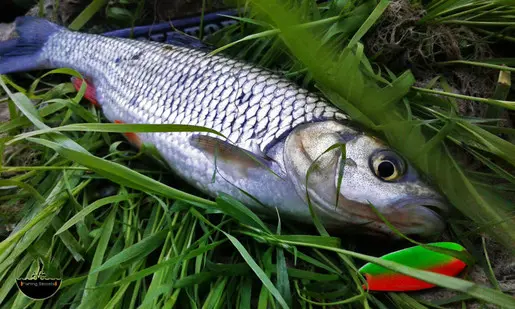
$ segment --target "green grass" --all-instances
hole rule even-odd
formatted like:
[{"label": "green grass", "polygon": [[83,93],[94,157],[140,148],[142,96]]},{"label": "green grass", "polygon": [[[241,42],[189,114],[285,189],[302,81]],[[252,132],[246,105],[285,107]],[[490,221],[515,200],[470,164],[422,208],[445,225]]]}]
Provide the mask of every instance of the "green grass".
[{"label": "green grass", "polygon": [[[0,244],[0,308],[58,308],[64,306],[87,308],[303,308],[339,306],[343,308],[438,308],[449,303],[464,303],[473,299],[507,308],[515,306],[514,299],[501,289],[493,275],[489,276],[493,289],[462,279],[447,277],[414,269],[358,252],[351,239],[331,236],[318,222],[318,235],[283,218],[263,220],[227,194],[213,199],[203,196],[172,175],[163,165],[152,146],[147,145],[138,151],[128,146],[119,133],[126,130],[142,132],[173,131],[206,131],[202,128],[173,125],[143,125],[130,127],[103,123],[102,113],[82,100],[85,88],[76,93],[67,79],[79,74],[70,70],[55,70],[39,78],[23,73],[15,81],[3,76],[0,85],[7,95],[1,104],[9,104],[11,120],[0,125],[0,132],[7,135],[0,141],[0,148],[19,147],[18,155],[3,159],[0,170],[6,178],[1,180],[2,196],[25,206],[23,217],[12,234]],[[413,87],[414,78],[409,72],[396,76],[386,68],[367,59],[361,40],[380,17],[389,1],[338,1],[318,6],[309,1],[287,7],[270,0],[248,2],[253,11],[239,19],[243,22],[208,38],[219,46],[241,40],[225,49],[227,53],[276,69],[314,91],[321,91],[331,101],[368,129],[383,137],[407,157],[445,193],[457,210],[449,220],[449,232],[454,240],[467,247],[477,262],[491,275],[492,269],[488,254],[484,248],[484,234],[494,237],[511,252],[515,252],[514,205],[509,198],[514,189],[513,162],[514,145],[495,135],[500,129],[495,121],[458,116],[455,97],[449,93],[442,77],[426,88]],[[362,288],[364,281],[356,269],[365,262],[372,262],[458,292],[458,296],[427,303],[414,294],[394,293],[371,293]],[[44,263],[47,276],[61,276],[64,280],[60,292],[48,301],[36,302],[26,298],[15,289],[14,279],[30,275],[37,267],[39,259]],[[466,169],[457,158],[456,153],[467,153],[484,165],[479,172]],[[508,109],[515,104],[504,97],[475,99],[483,103]],[[93,14],[86,12],[73,24],[77,27],[85,24]],[[35,153],[36,161],[27,166],[20,158]],[[513,138],[514,129],[501,129]],[[440,84],[445,91],[433,90]]]}]

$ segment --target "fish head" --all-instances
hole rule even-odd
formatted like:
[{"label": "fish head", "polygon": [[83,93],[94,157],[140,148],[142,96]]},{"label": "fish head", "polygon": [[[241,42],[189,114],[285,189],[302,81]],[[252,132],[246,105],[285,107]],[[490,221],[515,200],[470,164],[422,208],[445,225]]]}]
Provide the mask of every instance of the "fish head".
[{"label": "fish head", "polygon": [[395,235],[391,228],[376,214],[372,204],[383,217],[403,234],[430,237],[439,234],[445,227],[444,219],[448,209],[443,197],[427,183],[421,177],[415,168],[400,155],[379,139],[356,130],[339,121],[325,121],[299,125],[286,137],[283,150],[283,159],[286,172],[300,197],[315,208],[326,226],[341,229],[353,225],[363,228],[363,233]]}]

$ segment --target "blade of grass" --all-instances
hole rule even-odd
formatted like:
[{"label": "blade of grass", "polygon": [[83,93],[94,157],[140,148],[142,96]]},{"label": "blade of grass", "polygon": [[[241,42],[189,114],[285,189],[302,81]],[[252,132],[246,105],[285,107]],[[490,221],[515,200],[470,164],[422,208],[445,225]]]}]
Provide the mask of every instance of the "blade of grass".
[{"label": "blade of grass", "polygon": [[350,47],[354,46],[369,30],[377,21],[382,15],[390,3],[390,0],[381,0],[377,5],[373,12],[372,12],[361,26],[356,32],[348,44],[349,48]]},{"label": "blade of grass", "polygon": [[128,133],[145,132],[203,132],[215,134],[225,138],[221,133],[211,129],[199,126],[172,124],[127,124],[105,123],[91,123],[87,124],[73,124],[60,127],[42,129],[24,133],[18,135],[5,144],[9,145],[17,141],[43,134],[55,132],[71,132],[75,131],[94,132]]},{"label": "blade of grass", "polygon": [[[101,266],[109,243],[109,239],[111,238],[114,226],[117,211],[117,207],[115,205],[111,210],[106,220],[103,224],[102,229],[102,233],[95,251],[95,253],[91,263],[91,270],[97,269]],[[98,281],[99,273],[98,272],[94,273],[90,273],[87,277],[84,293],[82,297],[82,302],[80,307],[81,309],[91,307],[96,305],[95,294],[91,289],[98,285]]]},{"label": "blade of grass", "polygon": [[98,12],[109,2],[106,0],[93,0],[72,22],[68,27],[71,30],[79,30]]},{"label": "blade of grass", "polygon": [[135,198],[140,196],[140,194],[130,194],[126,195],[119,195],[103,198],[92,203],[86,207],[76,214],[60,227],[58,231],[55,232],[55,236],[67,230],[71,227],[79,222],[84,220],[85,217],[94,211],[102,207],[110,204],[114,204],[131,199],[131,198]]},{"label": "blade of grass", "polygon": [[224,234],[231,242],[233,244],[244,259],[261,281],[267,289],[279,303],[282,308],[289,308],[286,302],[279,291],[277,289],[266,275],[262,269],[258,266],[254,260],[240,242],[236,238],[229,234],[223,232]]},{"label": "blade of grass", "polygon": [[169,232],[168,230],[163,230],[152,235],[147,237],[133,245],[125,249],[121,252],[106,261],[100,266],[92,270],[91,275],[113,267],[118,266],[123,263],[133,259],[141,256],[145,256],[149,254],[160,246]]},{"label": "blade of grass", "polygon": [[438,64],[442,65],[461,64],[469,65],[488,68],[503,71],[511,72],[515,72],[515,68],[510,67],[503,65],[489,64],[491,63],[473,61],[459,60],[453,60],[451,61],[439,62]]}]

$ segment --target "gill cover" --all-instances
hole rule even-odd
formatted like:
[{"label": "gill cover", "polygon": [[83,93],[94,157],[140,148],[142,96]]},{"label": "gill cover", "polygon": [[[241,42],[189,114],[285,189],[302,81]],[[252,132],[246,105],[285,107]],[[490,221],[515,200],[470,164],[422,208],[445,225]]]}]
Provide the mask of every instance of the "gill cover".
[{"label": "gill cover", "polygon": [[[308,192],[310,200],[314,202],[323,201],[331,203],[336,208],[339,197],[336,184],[343,170],[340,167],[342,155],[340,147],[332,147],[343,144],[355,138],[359,133],[351,128],[335,121],[325,121],[323,122],[306,124],[300,125],[292,131],[285,141],[284,160],[287,174],[294,184],[298,194],[305,200]],[[336,219],[332,213],[323,207],[317,207],[317,209],[322,215],[327,214],[326,220],[332,221]],[[306,177],[308,181],[308,190],[306,191]]]}]

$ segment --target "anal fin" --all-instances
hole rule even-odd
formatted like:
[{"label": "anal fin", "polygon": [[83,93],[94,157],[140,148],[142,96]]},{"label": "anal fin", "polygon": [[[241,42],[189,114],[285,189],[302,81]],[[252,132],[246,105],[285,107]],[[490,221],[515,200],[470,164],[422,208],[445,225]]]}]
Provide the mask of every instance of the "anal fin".
[{"label": "anal fin", "polygon": [[[129,133],[123,133],[123,134],[127,139],[130,143],[138,147],[139,148],[141,148],[142,144],[142,142],[140,138],[137,134],[132,132],[127,132]],[[114,120],[114,123],[123,124],[124,122],[120,120]]]}]

